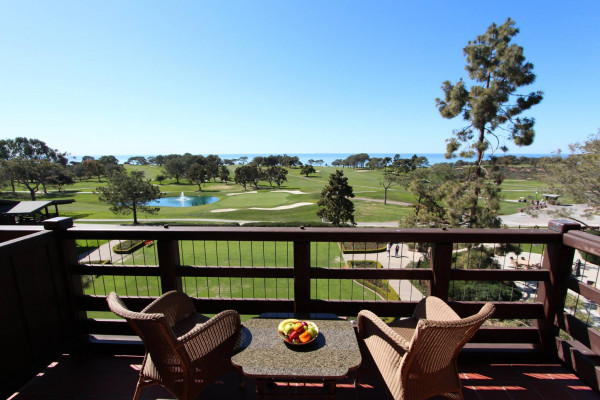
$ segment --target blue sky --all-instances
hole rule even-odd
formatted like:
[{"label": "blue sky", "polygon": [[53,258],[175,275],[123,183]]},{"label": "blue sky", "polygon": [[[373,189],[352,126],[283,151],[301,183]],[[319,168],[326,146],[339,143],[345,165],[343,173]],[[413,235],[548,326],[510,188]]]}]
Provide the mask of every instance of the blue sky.
[{"label": "blue sky", "polygon": [[465,77],[463,47],[494,22],[502,24],[510,15],[521,32],[513,41],[524,47],[526,58],[535,65],[536,82],[522,91],[543,90],[546,99],[527,114],[537,119],[535,144],[521,149],[507,143],[511,153],[549,153],[592,135],[599,130],[600,1],[424,1],[219,1],[54,1],[0,1],[0,138],[23,136],[44,140],[50,146],[72,154],[265,153],[442,153],[453,129],[465,125],[460,119],[446,120],[439,115],[433,99],[441,96],[441,82]]}]

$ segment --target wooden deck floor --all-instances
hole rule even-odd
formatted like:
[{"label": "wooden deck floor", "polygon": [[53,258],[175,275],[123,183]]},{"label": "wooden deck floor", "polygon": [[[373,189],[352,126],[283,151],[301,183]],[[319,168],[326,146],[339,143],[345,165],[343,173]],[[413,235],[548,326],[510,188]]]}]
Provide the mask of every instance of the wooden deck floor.
[{"label": "wooden deck floor", "polygon": [[[64,354],[9,399],[14,400],[79,400],[83,399],[98,400],[127,400],[132,399],[137,379],[138,369],[143,357],[128,355],[87,354]],[[500,364],[469,360],[459,363],[465,399],[485,399],[572,400],[600,399],[600,395],[592,390],[572,373],[559,363],[530,364],[519,363],[513,364],[508,363]],[[338,383],[336,399],[386,399],[389,395],[374,366],[365,360],[361,369],[361,386],[358,390],[353,387],[353,376]],[[216,381],[201,395],[199,399],[256,399],[254,379],[245,379],[245,389],[239,389],[236,371],[232,371]],[[323,386],[316,385],[296,386],[277,382],[270,390],[270,399],[311,398],[326,398]],[[141,398],[145,400],[174,399],[172,395],[162,388],[157,386],[143,390]]]}]

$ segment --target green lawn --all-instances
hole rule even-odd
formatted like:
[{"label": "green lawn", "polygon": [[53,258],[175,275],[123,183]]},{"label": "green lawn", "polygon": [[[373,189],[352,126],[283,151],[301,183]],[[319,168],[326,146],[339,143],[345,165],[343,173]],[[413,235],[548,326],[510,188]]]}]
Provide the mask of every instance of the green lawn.
[{"label": "green lawn", "polygon": [[[286,242],[254,242],[180,241],[180,260],[183,265],[198,266],[219,266],[272,267],[289,268],[293,263],[293,244]],[[283,278],[230,278],[184,277],[182,281],[184,291],[193,297],[228,298],[293,299],[293,279]],[[111,276],[88,277],[83,277],[84,282],[89,282],[85,290],[85,294],[105,295],[112,291],[124,296],[157,296],[162,293],[159,277]],[[333,279],[328,280],[316,279],[311,281],[311,299],[345,299],[378,300],[382,299],[371,290],[351,280]],[[344,268],[344,262],[337,243],[311,243],[311,267]],[[155,245],[149,245],[127,256],[115,265],[158,265]],[[90,313],[90,317],[111,317],[110,313]]]},{"label": "green lawn", "polygon": [[[283,183],[281,190],[303,192],[300,194],[277,192],[275,186],[271,186],[266,182],[261,182],[259,193],[248,193],[239,185],[231,183],[211,182],[203,185],[201,193],[196,185],[188,183],[183,178],[178,185],[173,178],[165,180],[159,186],[165,196],[179,196],[182,191],[187,195],[208,195],[218,197],[219,201],[208,205],[193,207],[162,207],[157,215],[138,214],[140,219],[153,219],[157,222],[170,219],[193,219],[261,221],[274,222],[319,222],[316,212],[319,208],[317,204],[322,189],[327,183],[329,175],[339,168],[331,167],[316,167],[317,172],[306,177],[300,173],[300,169],[289,169],[287,182]],[[383,171],[363,170],[344,168],[344,174],[353,188],[356,198],[379,200],[378,202],[354,199],[356,222],[395,222],[411,211],[410,207],[391,204],[384,205],[381,201],[384,197],[384,191],[381,185]],[[111,212],[106,204],[98,201],[98,196],[94,193],[99,186],[105,185],[106,181],[93,178],[76,182],[60,192],[51,187],[48,194],[38,193],[38,199],[74,199],[75,203],[59,206],[60,214],[82,220],[89,219],[113,219],[131,221],[131,215],[116,215]],[[503,185],[502,196],[508,200],[515,200],[522,196],[535,195],[535,190],[541,194],[544,190],[541,182],[530,180],[506,180]],[[388,191],[387,200],[414,203],[415,199],[408,191],[399,186],[392,186]],[[142,170],[151,180],[163,173],[160,167],[152,166],[135,166],[127,165],[128,169]],[[501,201],[500,214],[514,214],[522,204],[512,201]],[[28,193],[5,193],[3,198],[29,199]],[[275,210],[273,208],[293,205],[297,203],[312,203],[298,207]],[[251,208],[268,208],[264,211]],[[233,175],[234,167],[229,167]],[[232,211],[217,212],[225,209]]]}]

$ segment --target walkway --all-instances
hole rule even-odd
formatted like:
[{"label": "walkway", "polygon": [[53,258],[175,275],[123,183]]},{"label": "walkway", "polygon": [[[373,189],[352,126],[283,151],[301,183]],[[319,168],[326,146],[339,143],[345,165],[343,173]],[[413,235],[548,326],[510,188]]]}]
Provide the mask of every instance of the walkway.
[{"label": "walkway", "polygon": [[113,251],[113,247],[118,244],[119,244],[120,240],[112,240],[102,245],[97,248],[85,253],[79,255],[79,261],[87,262],[108,261],[113,264],[122,260],[126,255],[122,254],[118,254]]},{"label": "walkway", "polygon": [[[384,203],[384,199],[375,199],[369,198],[355,197],[354,200],[358,200],[362,201],[371,202]],[[387,199],[389,200],[385,201],[389,204],[405,206],[413,206],[414,204],[406,202],[396,201]]]},{"label": "walkway", "polygon": [[572,205],[548,205],[548,207],[537,211],[536,214],[531,214],[520,212],[515,214],[500,216],[503,224],[513,227],[519,226],[526,227],[532,227],[536,226],[543,227],[547,227],[549,221],[555,219],[569,219],[564,217],[560,217],[555,214],[557,211],[561,210],[569,212],[571,216],[589,225],[596,226],[600,225],[600,216],[594,216],[590,218],[580,216],[587,207],[582,204],[574,204]]}]

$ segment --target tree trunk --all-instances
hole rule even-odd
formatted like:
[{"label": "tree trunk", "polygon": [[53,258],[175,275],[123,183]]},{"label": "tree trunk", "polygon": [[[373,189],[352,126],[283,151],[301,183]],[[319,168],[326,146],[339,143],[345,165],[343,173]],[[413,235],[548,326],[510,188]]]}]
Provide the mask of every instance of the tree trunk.
[{"label": "tree trunk", "polygon": [[138,224],[137,217],[137,209],[135,205],[133,207],[133,214],[134,222],[132,222],[136,225]]},{"label": "tree trunk", "polygon": [[483,152],[482,148],[484,141],[485,137],[485,129],[481,128],[478,142],[479,144],[477,152],[477,156],[475,174],[475,183],[473,191],[474,198],[473,202],[471,206],[469,222],[469,228],[476,217],[478,199],[480,192],[478,184],[479,180],[481,177],[481,165],[483,157]]},{"label": "tree trunk", "polygon": [[11,181],[12,193],[16,193],[15,184],[15,182],[12,178]]},{"label": "tree trunk", "polygon": [[32,188],[28,187],[28,188],[30,192],[32,202],[33,201],[37,200],[36,199],[36,192],[34,188]]},{"label": "tree trunk", "polygon": [[388,188],[385,188],[384,186],[384,205],[387,205],[387,192]]}]

